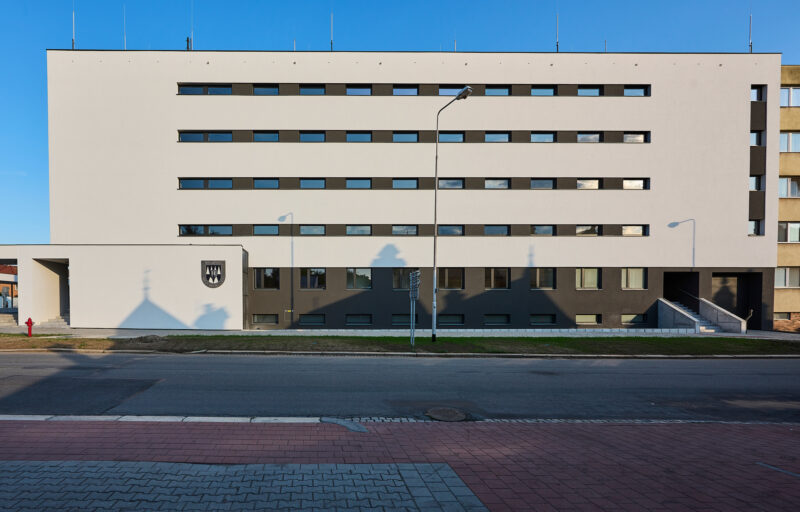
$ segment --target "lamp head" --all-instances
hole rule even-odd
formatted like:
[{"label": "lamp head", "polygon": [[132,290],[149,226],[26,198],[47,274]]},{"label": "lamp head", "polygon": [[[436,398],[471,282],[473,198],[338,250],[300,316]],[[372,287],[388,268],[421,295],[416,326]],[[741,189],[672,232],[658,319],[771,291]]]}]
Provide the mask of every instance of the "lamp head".
[{"label": "lamp head", "polygon": [[670,222],[668,225],[669,228],[673,228],[677,227],[680,223],[681,222]]},{"label": "lamp head", "polygon": [[278,221],[283,222],[287,220],[289,215],[290,214],[286,214],[279,217],[278,216]]},{"label": "lamp head", "polygon": [[456,96],[456,100],[460,100],[465,99],[469,96],[471,95],[472,91],[473,91],[471,87],[467,86],[460,90]]}]

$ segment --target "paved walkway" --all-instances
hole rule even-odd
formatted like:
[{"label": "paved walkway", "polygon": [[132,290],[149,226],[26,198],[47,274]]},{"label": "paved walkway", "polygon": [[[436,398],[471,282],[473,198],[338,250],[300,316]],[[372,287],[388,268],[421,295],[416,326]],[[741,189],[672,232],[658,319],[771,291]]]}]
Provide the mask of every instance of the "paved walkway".
[{"label": "paved walkway", "polygon": [[[357,433],[333,424],[175,423],[62,421],[0,421],[0,461],[128,461],[191,464],[188,471],[204,471],[208,464],[381,464],[386,476],[423,464],[445,464],[456,473],[451,483],[463,482],[489,510],[800,510],[800,431],[796,425],[578,423],[363,423],[369,432]],[[84,483],[64,479],[56,490],[62,497]],[[91,480],[97,485],[110,485],[103,475]],[[410,494],[411,485],[402,474]],[[181,465],[170,470],[179,472]]]}]

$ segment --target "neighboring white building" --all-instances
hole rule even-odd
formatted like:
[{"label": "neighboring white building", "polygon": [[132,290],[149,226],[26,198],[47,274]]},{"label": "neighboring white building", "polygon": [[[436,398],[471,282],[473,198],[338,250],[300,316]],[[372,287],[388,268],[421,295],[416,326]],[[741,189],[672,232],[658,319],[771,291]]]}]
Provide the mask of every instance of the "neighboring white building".
[{"label": "neighboring white building", "polygon": [[[42,322],[68,312],[75,327],[256,328],[387,328],[408,325],[407,271],[423,270],[418,325],[428,328],[432,277],[434,134],[436,113],[450,98],[444,96],[469,84],[474,94],[441,114],[438,203],[440,288],[439,311],[442,328],[624,327],[656,326],[659,297],[694,305],[702,297],[749,319],[750,328],[771,328],[776,245],[780,54],[687,54],[82,51],[48,51],[51,242],[50,246],[0,246],[0,263],[19,263],[19,318]],[[200,262],[225,263],[223,284],[213,287],[204,285]],[[761,190],[750,191],[750,176],[760,176]]]}]

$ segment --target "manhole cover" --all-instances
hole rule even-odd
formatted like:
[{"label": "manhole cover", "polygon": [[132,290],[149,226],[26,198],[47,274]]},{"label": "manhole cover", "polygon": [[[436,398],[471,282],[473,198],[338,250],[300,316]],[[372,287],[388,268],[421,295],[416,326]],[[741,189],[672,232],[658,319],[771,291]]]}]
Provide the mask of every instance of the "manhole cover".
[{"label": "manhole cover", "polygon": [[425,414],[432,419],[439,421],[450,422],[455,422],[464,421],[467,417],[465,413],[456,409],[444,407],[430,408]]}]

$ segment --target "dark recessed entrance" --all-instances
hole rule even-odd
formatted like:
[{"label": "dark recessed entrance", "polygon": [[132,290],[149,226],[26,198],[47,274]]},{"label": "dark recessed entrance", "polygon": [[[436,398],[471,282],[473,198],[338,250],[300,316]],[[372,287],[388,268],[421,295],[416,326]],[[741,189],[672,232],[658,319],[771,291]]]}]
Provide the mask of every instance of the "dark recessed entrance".
[{"label": "dark recessed entrance", "polygon": [[664,284],[664,298],[669,301],[674,302],[679,302],[691,309],[695,311],[699,310],[699,272],[665,272],[663,280]]},{"label": "dark recessed entrance", "polygon": [[748,321],[747,329],[761,329],[761,315],[762,299],[761,295],[762,283],[762,275],[758,273],[713,273],[711,285],[711,301],[715,304]]}]

